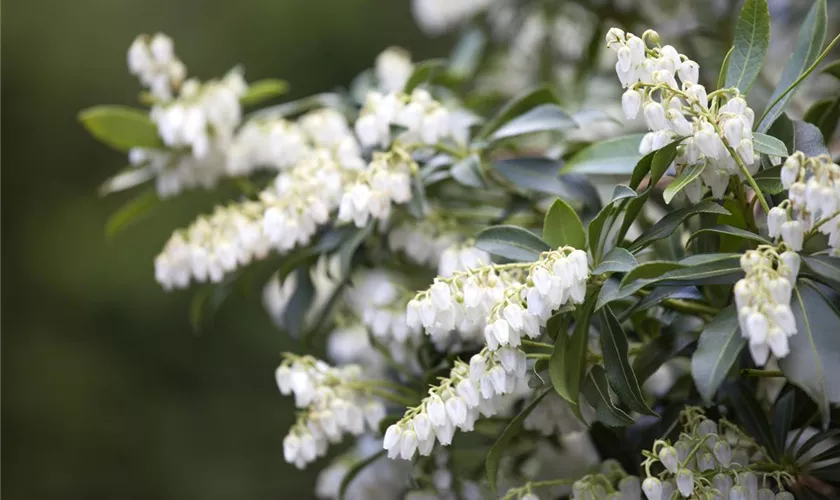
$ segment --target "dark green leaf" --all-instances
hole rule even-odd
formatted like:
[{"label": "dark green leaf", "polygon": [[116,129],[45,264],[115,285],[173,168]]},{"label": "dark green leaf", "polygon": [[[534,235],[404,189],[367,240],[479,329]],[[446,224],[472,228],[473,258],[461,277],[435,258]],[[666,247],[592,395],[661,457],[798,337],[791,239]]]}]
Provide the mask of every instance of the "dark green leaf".
[{"label": "dark green leaf", "polygon": [[771,242],[762,236],[747,230],[724,224],[720,224],[706,228],[702,228],[692,233],[686,243],[686,247],[696,238],[704,234],[710,233],[727,235],[751,241],[757,242],[761,244],[770,244]]},{"label": "dark green leaf", "polygon": [[302,337],[306,331],[306,314],[315,296],[315,292],[314,285],[311,279],[308,267],[299,267],[296,271],[296,287],[289,300],[283,315],[283,325],[288,334],[297,340]]},{"label": "dark green leaf", "polygon": [[[783,70],[776,87],[767,102],[772,103],[792,85],[808,67],[812,65],[820,53],[826,35],[826,0],[816,0],[800,27],[798,37],[794,51]],[[766,112],[764,117],[758,125],[757,131],[765,132],[783,111],[792,97],[794,92],[789,92],[782,99]]]},{"label": "dark green leaf", "polygon": [[616,247],[610,250],[598,266],[593,270],[592,274],[597,275],[615,272],[625,273],[630,271],[636,267],[638,263],[634,256],[627,250],[621,247]]},{"label": "dark green leaf", "polygon": [[786,446],[786,441],[795,413],[795,404],[796,394],[794,390],[789,390],[776,400],[773,410],[773,433],[775,445],[778,450],[784,450]]},{"label": "dark green leaf", "polygon": [[670,331],[665,331],[660,336],[649,342],[643,345],[641,350],[634,359],[632,368],[641,384],[657,371],[661,366],[694,341],[694,336],[682,332]]},{"label": "dark green leaf", "polygon": [[625,208],[629,198],[633,198],[637,196],[636,192],[626,186],[619,184],[614,189],[614,193],[610,202],[590,221],[588,229],[589,243],[589,247],[592,253],[595,263],[600,262],[603,252],[613,249],[617,236],[617,232],[612,230],[614,223],[619,215]]},{"label": "dark green leaf", "polygon": [[584,174],[597,174],[626,175],[630,173],[642,157],[638,150],[643,134],[634,134],[597,142],[592,144],[578,152],[567,161],[563,171]]},{"label": "dark green leaf", "polygon": [[793,147],[789,149],[792,151],[801,151],[807,156],[818,156],[824,154],[828,155],[829,152],[826,146],[825,141],[819,128],[812,124],[801,121],[795,120],[792,121],[794,133],[794,138]]},{"label": "dark green leaf", "polygon": [[736,311],[734,306],[730,306],[722,311],[710,322],[706,326],[700,336],[697,349],[692,357],[691,366],[691,373],[698,391],[706,401],[712,401],[717,390],[725,378],[730,368],[734,364],[746,341],[739,333],[739,325]]},{"label": "dark green leaf", "polygon": [[476,247],[489,253],[512,260],[526,262],[538,260],[540,252],[551,250],[550,246],[538,236],[524,229],[514,226],[503,225],[487,228],[476,236]]},{"label": "dark green leaf", "polygon": [[225,282],[217,284],[206,284],[199,289],[194,295],[190,304],[189,315],[190,324],[193,332],[197,333],[201,330],[203,325],[211,320],[220,306],[230,294],[232,290],[231,282],[226,280]]},{"label": "dark green leaf", "polygon": [[779,366],[789,381],[803,389],[817,404],[821,412],[824,425],[829,421],[829,403],[840,403],[840,386],[837,382],[840,378],[840,344],[837,340],[837,332],[840,332],[840,313],[812,282],[802,279],[797,283],[791,304],[799,333],[788,338],[790,351],[788,355],[778,361]]},{"label": "dark green leaf", "polygon": [[730,212],[715,202],[706,200],[694,205],[668,213],[659,221],[637,238],[628,248],[631,252],[635,252],[645,247],[655,241],[670,236],[685,220],[694,215],[705,213],[713,214],[730,215]]},{"label": "dark green leaf", "polygon": [[620,280],[612,278],[604,282],[599,293],[595,308],[596,311],[601,309],[605,305],[620,298],[629,296],[629,294],[619,297]]},{"label": "dark green leaf", "polygon": [[531,402],[517,415],[511,420],[490,450],[486,459],[486,476],[492,489],[495,493],[496,487],[499,462],[503,453],[507,448],[510,441],[520,432],[523,422],[531,412],[552,389],[543,392]]},{"label": "dark green leaf", "polygon": [[674,197],[701,174],[706,165],[706,161],[701,161],[688,166],[668,185],[663,194],[663,198],[666,204],[670,204]]},{"label": "dark green leaf", "polygon": [[813,278],[839,291],[840,291],[840,258],[829,256],[822,256],[807,256],[802,258],[805,267],[813,273]]},{"label": "dark green leaf", "polygon": [[477,154],[472,154],[453,165],[450,171],[453,178],[462,185],[482,189],[488,187],[481,170],[481,160]]},{"label": "dark green leaf", "polygon": [[145,111],[123,106],[97,106],[83,110],[79,114],[79,119],[85,128],[96,138],[102,142],[120,151],[127,151],[132,148],[163,148],[164,146],[158,135],[156,126]]},{"label": "dark green leaf", "polygon": [[414,89],[420,85],[433,80],[446,69],[448,62],[444,59],[430,59],[419,63],[415,65],[414,71],[407,81],[404,88],[404,92],[411,93]]},{"label": "dark green leaf", "polygon": [[734,47],[731,47],[725,56],[722,62],[720,72],[718,78],[717,85],[717,89],[724,88],[725,80],[731,58],[734,51]]},{"label": "dark green leaf", "polygon": [[552,90],[548,87],[540,87],[513,98],[492,118],[481,129],[476,136],[477,140],[485,139],[498,129],[515,118],[540,105],[548,103],[559,104],[559,100]]},{"label": "dark green leaf", "polygon": [[840,60],[837,60],[825,65],[822,72],[833,76],[839,80],[840,80]]},{"label": "dark green leaf", "polygon": [[785,190],[780,179],[781,165],[765,169],[758,172],[754,178],[762,193],[772,195],[780,193]]},{"label": "dark green leaf", "polygon": [[634,305],[623,312],[619,319],[623,321],[633,313],[643,311],[655,306],[668,299],[675,299],[697,301],[702,301],[703,297],[695,286],[659,286],[650,291],[652,292]]},{"label": "dark green leaf", "polygon": [[753,145],[755,151],[764,154],[780,157],[787,157],[789,153],[784,142],[772,136],[757,132],[754,134]]},{"label": "dark green leaf", "polygon": [[727,394],[729,400],[734,409],[742,427],[746,430],[748,434],[767,450],[771,458],[775,459],[779,458],[779,451],[775,444],[773,433],[767,418],[761,406],[756,399],[754,391],[742,381],[731,385]]},{"label": "dark green leaf", "polygon": [[609,307],[605,306],[601,311],[601,323],[600,342],[609,381],[611,386],[615,391],[623,403],[627,404],[631,410],[644,414],[655,415],[646,403],[637,379],[628,358],[628,344],[624,330]]},{"label": "dark green leaf", "polygon": [[124,229],[137,222],[142,218],[148,216],[153,210],[159,206],[160,201],[154,188],[143,192],[130,200],[122,206],[108,218],[105,227],[105,233],[108,238],[112,238]]},{"label": "dark green leaf", "polygon": [[561,108],[555,104],[542,104],[519,116],[507,122],[494,132],[490,137],[491,140],[498,140],[532,133],[550,131],[557,131],[577,127],[576,121]]},{"label": "dark green leaf", "polygon": [[718,258],[713,258],[716,254],[706,254],[707,260],[693,264],[686,264],[687,260],[680,261],[682,267],[663,274],[655,283],[662,285],[690,285],[731,284],[743,278],[744,273],[740,265],[740,255],[730,256],[723,254]]},{"label": "dark green leaf", "polygon": [[549,373],[553,387],[561,397],[577,408],[581,384],[586,366],[586,354],[590,321],[595,303],[595,296],[590,294],[582,306],[577,309],[575,326],[571,336],[564,331],[559,332],[555,340],[555,345],[549,363]]},{"label": "dark green leaf", "polygon": [[240,96],[240,101],[243,106],[249,106],[259,104],[267,100],[277,97],[286,93],[289,87],[288,82],[280,79],[263,79],[250,84],[244,95]]},{"label": "dark green leaf", "polygon": [[[656,282],[669,272],[682,268],[683,266],[677,262],[667,261],[653,261],[643,263],[639,265],[624,276],[621,281],[619,289],[611,296],[609,301],[621,299],[632,295],[646,286]],[[599,307],[605,303],[599,302]]]},{"label": "dark green leaf", "polygon": [[372,455],[353,464],[346,473],[342,479],[338,496],[339,500],[343,500],[349,486],[359,473],[363,471],[368,466],[385,455],[386,450],[380,450]]},{"label": "dark green leaf", "polygon": [[497,161],[492,164],[492,168],[500,174],[507,180],[520,189],[529,190],[560,196],[569,196],[569,191],[562,183],[558,175],[561,165],[558,161],[542,157],[518,157]]},{"label": "dark green leaf", "polygon": [[819,128],[824,138],[832,139],[840,117],[840,99],[836,98],[832,99],[821,99],[813,104],[805,113],[803,120],[814,125]]},{"label": "dark green leaf", "polygon": [[595,365],[591,369],[583,384],[581,391],[588,402],[596,409],[596,420],[608,426],[615,427],[626,426],[631,424],[635,421],[629,415],[614,404],[610,396],[606,374],[602,365]]},{"label": "dark green leaf", "polygon": [[819,432],[813,435],[805,441],[802,445],[797,447],[797,443],[790,444],[796,449],[795,456],[798,461],[812,449],[819,444],[827,440],[833,441],[835,438],[840,437],[840,429],[831,429]]},{"label": "dark green leaf", "polygon": [[737,87],[743,94],[747,94],[749,89],[761,70],[769,46],[770,36],[770,16],[766,0],[746,0],[743,7],[735,28],[735,34],[732,54],[729,59],[724,87]]},{"label": "dark green leaf", "polygon": [[558,198],[553,203],[546,214],[543,227],[543,239],[553,248],[559,248],[565,246],[570,246],[577,249],[586,249],[586,235],[582,224],[576,212],[565,202]]}]

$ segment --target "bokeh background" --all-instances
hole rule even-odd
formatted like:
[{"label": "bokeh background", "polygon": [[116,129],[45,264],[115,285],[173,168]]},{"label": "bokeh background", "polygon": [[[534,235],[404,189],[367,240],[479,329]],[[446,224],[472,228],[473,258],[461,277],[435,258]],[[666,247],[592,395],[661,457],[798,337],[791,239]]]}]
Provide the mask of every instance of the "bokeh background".
[{"label": "bokeh background", "polygon": [[190,192],[108,242],[103,229],[107,216],[132,196],[129,192],[99,199],[98,183],[127,164],[124,156],[94,141],[77,122],[77,111],[96,104],[131,104],[140,88],[125,67],[125,51],[137,33],[163,31],[175,38],[177,52],[193,75],[210,79],[241,63],[249,80],[278,76],[292,82],[290,97],[300,97],[348,82],[391,43],[409,48],[418,58],[445,55],[448,40],[423,36],[411,18],[409,2],[390,0],[4,0],[2,10],[2,497],[9,499],[232,499],[309,498],[315,469],[301,473],[282,460],[282,440],[294,417],[290,399],[279,396],[272,377],[281,351],[298,348],[270,324],[256,297],[233,296],[197,335],[187,319],[192,292],[166,293],[154,282],[152,260],[171,232],[214,204],[213,195]]},{"label": "bokeh background", "polygon": [[[2,5],[2,222],[2,497],[9,499],[174,499],[183,500],[311,498],[315,467],[301,473],[282,461],[282,440],[293,418],[291,400],[278,395],[272,375],[282,350],[301,349],[274,328],[260,306],[259,297],[232,296],[196,334],[187,318],[193,292],[165,293],[153,280],[153,259],[173,229],[184,225],[217,202],[219,194],[192,192],[164,204],[159,211],[109,241],[102,230],[109,215],[133,195],[129,192],[99,199],[97,185],[126,164],[125,156],[97,143],[77,124],[77,111],[96,104],[132,104],[140,87],[125,69],[125,51],[136,34],[162,31],[171,35],[190,73],[203,79],[220,75],[238,63],[244,66],[248,80],[280,76],[292,82],[290,99],[330,89],[348,82],[388,45],[402,45],[418,59],[445,56],[454,38],[424,36],[413,21],[408,0],[5,0]],[[800,19],[811,2],[777,0],[770,2],[791,19]],[[774,31],[774,44],[782,42],[776,66],[785,62],[792,32]],[[837,0],[829,1],[829,38],[837,34]]]}]

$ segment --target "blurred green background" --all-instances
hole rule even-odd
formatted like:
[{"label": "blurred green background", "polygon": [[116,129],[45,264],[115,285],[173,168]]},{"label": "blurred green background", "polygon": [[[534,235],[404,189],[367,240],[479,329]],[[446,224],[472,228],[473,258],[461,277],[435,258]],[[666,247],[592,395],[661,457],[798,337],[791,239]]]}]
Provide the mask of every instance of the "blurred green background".
[{"label": "blurred green background", "polygon": [[249,80],[277,76],[291,81],[293,98],[345,84],[389,44],[403,45],[420,58],[446,54],[446,39],[427,40],[414,25],[407,0],[144,0],[7,0],[3,2],[2,69],[2,496],[7,499],[232,499],[309,498],[316,468],[300,473],[282,460],[282,440],[293,418],[291,400],[278,395],[272,376],[281,351],[297,348],[270,324],[256,297],[231,299],[199,334],[193,334],[187,317],[192,292],[166,293],[154,282],[152,261],[171,231],[213,204],[212,194],[192,193],[165,205],[163,210],[108,242],[102,229],[109,214],[132,196],[126,193],[98,199],[97,184],[126,164],[126,158],[91,139],[76,120],[79,109],[98,104],[132,104],[140,87],[125,67],[125,51],[136,34],[162,31],[171,35],[191,74],[204,79],[219,75],[241,63]]}]

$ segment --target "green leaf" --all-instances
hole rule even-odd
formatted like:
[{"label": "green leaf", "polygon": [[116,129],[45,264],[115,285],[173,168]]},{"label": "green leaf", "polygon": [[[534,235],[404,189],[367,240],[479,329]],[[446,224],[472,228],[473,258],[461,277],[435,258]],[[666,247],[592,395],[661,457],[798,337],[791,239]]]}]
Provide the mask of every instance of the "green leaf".
[{"label": "green leaf", "polygon": [[156,126],[145,111],[122,106],[97,106],[83,110],[79,114],[79,119],[84,127],[96,138],[102,142],[120,151],[127,151],[133,147],[148,148],[163,148],[164,146],[158,135]]},{"label": "green leaf", "polygon": [[155,170],[148,166],[129,166],[114,176],[108,179],[99,187],[98,191],[100,196],[104,196],[109,194],[126,190],[137,186],[155,177]]},{"label": "green leaf", "polygon": [[581,391],[588,402],[595,408],[596,414],[596,420],[608,426],[615,427],[627,426],[634,422],[633,418],[613,403],[609,391],[606,373],[601,365],[594,365],[591,369],[583,384]]},{"label": "green leaf", "polygon": [[801,151],[807,156],[818,156],[824,154],[828,155],[829,152],[827,148],[821,131],[815,125],[797,120],[792,121],[794,134],[793,135],[793,147],[789,149],[792,151]]},{"label": "green leaf", "polygon": [[666,204],[670,204],[674,197],[701,174],[706,165],[706,161],[701,161],[688,166],[668,185],[663,194],[663,198]]},{"label": "green leaf", "polygon": [[780,193],[785,190],[781,182],[780,177],[782,164],[777,166],[759,171],[754,178],[755,181],[762,193],[773,195]]},{"label": "green leaf", "polygon": [[416,64],[413,72],[406,82],[404,89],[405,92],[410,94],[415,88],[424,83],[432,81],[447,68],[448,62],[444,59],[430,59]]},{"label": "green leaf", "polygon": [[141,193],[127,202],[109,217],[106,223],[105,228],[106,236],[110,239],[126,228],[147,216],[159,205],[160,201],[154,188],[152,188]]},{"label": "green leaf", "polygon": [[[779,81],[768,102],[772,103],[792,85],[793,85],[803,72],[816,61],[825,39],[826,29],[826,0],[816,0],[801,25],[795,49],[782,72]],[[765,132],[783,111],[792,97],[794,92],[788,92],[782,99],[766,111],[756,130],[760,132]]]},{"label": "green leaf", "polygon": [[632,368],[641,384],[655,373],[662,365],[684,349],[694,341],[694,337],[691,335],[673,331],[665,331],[658,337],[643,345],[640,352],[635,357]]},{"label": "green leaf", "polygon": [[451,167],[450,173],[455,180],[461,184],[467,186],[482,189],[487,187],[481,168],[481,160],[477,154],[473,154],[461,160]]},{"label": "green leaf", "polygon": [[639,162],[643,155],[639,153],[639,145],[644,134],[633,134],[594,143],[579,151],[567,161],[563,169],[564,172],[572,172],[582,174],[591,174],[626,175],[633,171],[634,166]]},{"label": "green leaf", "polygon": [[476,27],[466,32],[460,39],[450,55],[450,61],[448,69],[448,73],[453,77],[459,80],[463,80],[468,78],[475,74],[487,43],[487,38],[480,28]]},{"label": "green leaf", "polygon": [[734,51],[734,47],[731,47],[727,52],[722,62],[720,71],[717,82],[717,89],[720,89],[724,87],[726,75],[727,74],[731,58]]},{"label": "green leaf", "polygon": [[346,473],[342,479],[339,490],[338,499],[343,500],[349,486],[359,473],[363,471],[365,468],[384,456],[387,450],[380,450],[372,455],[353,464]]},{"label": "green leaf", "polygon": [[612,278],[604,282],[599,293],[595,308],[596,311],[601,309],[605,305],[613,301],[629,296],[630,294],[619,297],[620,282],[618,279]]},{"label": "green leaf", "polygon": [[534,234],[520,227],[507,225],[489,227],[476,236],[476,247],[494,255],[517,261],[528,262],[538,260],[541,252],[551,250],[550,245]]},{"label": "green leaf", "polygon": [[744,272],[740,265],[740,255],[731,256],[724,254],[717,258],[712,254],[701,255],[709,258],[697,263],[687,263],[687,259],[679,262],[683,267],[667,272],[654,281],[660,285],[696,285],[719,284],[732,284],[744,277]]},{"label": "green leaf", "polygon": [[203,285],[194,295],[190,304],[189,315],[190,324],[193,332],[197,333],[201,331],[203,325],[211,320],[221,305],[227,298],[233,289],[231,280],[227,279],[223,283],[217,284],[212,283]]},{"label": "green leaf", "polygon": [[784,143],[780,140],[772,136],[756,132],[753,139],[754,143],[753,146],[755,151],[761,153],[773,156],[782,157],[787,157],[789,153]]},{"label": "green leaf", "polygon": [[791,305],[799,332],[788,339],[790,351],[788,355],[778,361],[780,368],[790,382],[802,388],[820,409],[824,425],[829,422],[829,404],[840,403],[840,386],[837,382],[840,378],[840,344],[837,340],[837,333],[840,329],[840,312],[820,291],[814,283],[800,278],[795,289]]},{"label": "green leaf", "polygon": [[244,106],[250,106],[258,104],[273,98],[278,97],[286,93],[289,87],[288,82],[280,79],[263,79],[250,84],[244,95],[240,96],[240,103]]},{"label": "green leaf", "polygon": [[791,442],[789,449],[791,450],[795,449],[795,457],[798,463],[802,457],[817,445],[827,440],[832,440],[837,437],[840,437],[840,429],[829,429],[829,430],[818,432],[813,435],[798,447],[796,446],[800,443],[795,442]]},{"label": "green leaf", "polygon": [[590,221],[588,229],[589,241],[589,247],[592,253],[595,263],[599,263],[604,252],[612,249],[618,236],[616,231],[612,230],[615,221],[622,211],[626,209],[629,198],[634,198],[638,195],[635,191],[626,186],[619,184],[614,189],[613,197],[609,203]]},{"label": "green leaf", "polygon": [[611,385],[623,403],[627,404],[631,410],[648,415],[657,415],[647,405],[637,379],[628,358],[628,345],[625,333],[621,325],[609,307],[605,306],[601,311],[601,323],[600,342],[608,379]]},{"label": "green leaf", "polygon": [[538,396],[531,402],[517,415],[513,418],[491,448],[486,459],[486,476],[493,492],[497,491],[496,490],[497,477],[499,462],[504,451],[507,449],[510,442],[521,430],[523,422],[531,412],[552,389],[548,389]]},{"label": "green leaf", "polygon": [[823,69],[823,73],[831,75],[840,80],[840,60],[836,60],[826,65]]},{"label": "green leaf", "polygon": [[511,99],[501,110],[482,127],[475,137],[476,140],[482,140],[487,138],[494,132],[515,118],[523,114],[540,105],[550,103],[559,104],[559,99],[549,87],[545,86],[524,93]]},{"label": "green leaf", "polygon": [[692,216],[703,213],[726,215],[730,215],[730,212],[715,202],[706,200],[691,206],[673,211],[667,214],[659,221],[641,235],[635,241],[630,244],[628,248],[631,252],[635,252],[647,246],[655,241],[669,236],[687,219]]},{"label": "green leaf", "polygon": [[770,33],[770,16],[766,0],[746,0],[736,24],[733,48],[728,64],[725,81],[725,87],[737,87],[743,94],[747,94],[750,87],[759,74],[769,47]]},{"label": "green leaf", "polygon": [[543,239],[553,248],[559,248],[565,246],[570,246],[577,249],[586,249],[586,235],[582,224],[577,214],[572,207],[562,200],[558,198],[553,203],[546,214],[544,221],[543,232]]},{"label": "green leaf", "polygon": [[833,99],[822,99],[814,103],[805,113],[803,120],[814,125],[819,128],[824,138],[832,138],[836,129],[837,125],[840,120],[840,97]]},{"label": "green leaf", "polygon": [[770,244],[771,242],[762,236],[747,230],[724,224],[720,224],[710,227],[700,229],[691,234],[685,245],[687,248],[691,242],[701,235],[711,233],[731,236],[751,241],[757,242],[761,244]]},{"label": "green leaf", "polygon": [[489,138],[494,141],[532,133],[550,131],[558,131],[577,127],[577,123],[561,108],[555,104],[542,104],[519,116],[507,122],[494,132]]},{"label": "green leaf", "polygon": [[774,440],[777,450],[785,450],[787,438],[795,413],[795,408],[796,392],[792,390],[788,390],[781,396],[776,401],[773,408],[773,417],[772,424]]},{"label": "green leaf", "polygon": [[747,431],[747,435],[752,437],[767,450],[771,458],[779,458],[779,451],[774,442],[773,433],[763,409],[756,399],[753,389],[746,385],[742,380],[732,385],[727,393],[728,398],[742,427]]},{"label": "green leaf", "polygon": [[739,334],[739,325],[736,311],[734,306],[730,306],[719,313],[704,329],[699,339],[698,347],[692,357],[691,364],[691,373],[698,391],[706,401],[712,401],[717,390],[725,378],[729,370],[737,359],[746,342],[744,338]]},{"label": "green leaf", "polygon": [[307,330],[306,319],[306,314],[310,307],[315,296],[315,289],[309,272],[309,268],[305,266],[301,266],[295,270],[296,280],[296,287],[290,298],[284,311],[282,323],[287,333],[292,337],[296,339],[302,338]]},{"label": "green leaf", "polygon": [[492,168],[500,174],[507,180],[520,189],[529,190],[566,197],[570,195],[569,191],[563,184],[558,176],[561,165],[558,161],[542,157],[518,157],[497,161],[492,164]]},{"label": "green leaf", "polygon": [[611,249],[597,267],[593,270],[592,275],[598,275],[615,272],[625,273],[630,271],[639,265],[636,259],[628,250],[621,247],[616,247]]},{"label": "green leaf", "polygon": [[621,281],[621,290],[633,289],[631,293],[622,295],[622,297],[626,297],[642,288],[648,283],[652,283],[664,275],[669,272],[684,267],[680,264],[672,261],[650,261],[639,265],[624,276]]},{"label": "green leaf", "polygon": [[831,287],[840,292],[840,258],[824,255],[820,256],[808,256],[801,258],[804,264],[809,273],[810,277]]},{"label": "green leaf", "polygon": [[571,337],[564,331],[558,332],[553,352],[549,361],[549,374],[554,390],[577,409],[579,399],[580,389],[586,366],[586,353],[589,334],[589,326],[596,299],[595,295],[589,295],[582,306],[578,307],[575,326]]}]

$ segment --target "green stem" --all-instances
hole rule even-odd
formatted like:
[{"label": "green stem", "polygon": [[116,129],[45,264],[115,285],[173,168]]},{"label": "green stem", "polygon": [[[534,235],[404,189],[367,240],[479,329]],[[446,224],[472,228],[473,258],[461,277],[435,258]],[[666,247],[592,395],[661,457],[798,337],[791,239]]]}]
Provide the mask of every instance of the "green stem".
[{"label": "green stem", "polygon": [[413,407],[418,403],[416,400],[407,398],[375,387],[371,387],[369,384],[361,383],[356,383],[352,384],[347,384],[348,387],[364,391],[381,398],[408,407]]},{"label": "green stem", "polygon": [[[755,180],[750,173],[746,165],[725,137],[722,130],[718,124],[714,122],[712,122],[718,135],[720,136],[727,150],[736,162],[752,188],[762,207],[765,213],[769,213],[770,208]],[[747,206],[745,202],[745,207]]]},{"label": "green stem", "polygon": [[551,358],[551,354],[533,353],[527,353],[525,358],[532,359],[549,359]]},{"label": "green stem", "polygon": [[685,468],[686,466],[694,456],[700,448],[711,435],[707,434],[697,443],[686,457],[685,459],[680,465],[681,468]]},{"label": "green stem", "polygon": [[385,380],[378,380],[370,380],[369,382],[380,386],[386,389],[395,390],[393,391],[401,392],[405,395],[411,397],[419,398],[422,395],[415,390],[400,384],[391,381]]},{"label": "green stem", "polygon": [[767,107],[760,118],[755,123],[760,124],[771,110],[786,96],[795,89],[797,85],[810,75],[822,61],[828,53],[840,40],[840,34],[831,41],[817,58],[812,65],[808,68],[781,94],[771,103]]},{"label": "green stem", "polygon": [[750,209],[750,205],[746,199],[746,193],[743,186],[739,180],[733,177],[730,184],[732,189],[735,194],[736,203],[743,208],[743,212],[746,224],[751,231],[757,234],[759,232],[755,220],[753,211]]},{"label": "green stem", "polygon": [[521,339],[521,344],[524,346],[536,347],[541,348],[554,349],[553,345],[547,343],[535,341],[527,339]]}]

